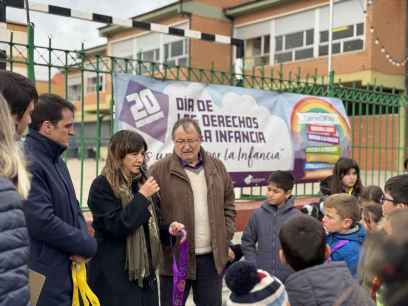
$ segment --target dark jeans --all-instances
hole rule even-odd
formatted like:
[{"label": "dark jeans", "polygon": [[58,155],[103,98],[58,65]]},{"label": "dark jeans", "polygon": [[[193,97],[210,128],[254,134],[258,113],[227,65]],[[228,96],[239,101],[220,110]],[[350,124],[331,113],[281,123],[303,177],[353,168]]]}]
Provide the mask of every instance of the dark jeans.
[{"label": "dark jeans", "polygon": [[[218,275],[215,266],[212,253],[210,254],[196,256],[196,262],[197,266],[196,275],[196,280],[186,280],[186,288],[184,294],[184,306],[189,293],[192,286],[194,303],[198,306],[221,306],[222,302],[221,294],[222,288],[222,275]],[[172,283],[173,281],[171,276],[160,276],[160,294],[161,306],[172,306]]]}]

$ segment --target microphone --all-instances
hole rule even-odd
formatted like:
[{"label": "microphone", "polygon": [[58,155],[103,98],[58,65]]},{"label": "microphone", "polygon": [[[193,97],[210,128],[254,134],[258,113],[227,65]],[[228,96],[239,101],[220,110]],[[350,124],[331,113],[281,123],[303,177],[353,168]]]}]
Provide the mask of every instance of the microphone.
[{"label": "microphone", "polygon": [[147,167],[145,163],[144,163],[140,166],[139,170],[143,178],[146,179],[148,178],[147,171]]},{"label": "microphone", "polygon": [[[141,174],[141,175],[146,181],[148,178],[149,177],[146,163],[143,163],[139,170]],[[152,196],[156,197],[157,200],[160,204],[160,196],[159,192],[157,192]]]}]

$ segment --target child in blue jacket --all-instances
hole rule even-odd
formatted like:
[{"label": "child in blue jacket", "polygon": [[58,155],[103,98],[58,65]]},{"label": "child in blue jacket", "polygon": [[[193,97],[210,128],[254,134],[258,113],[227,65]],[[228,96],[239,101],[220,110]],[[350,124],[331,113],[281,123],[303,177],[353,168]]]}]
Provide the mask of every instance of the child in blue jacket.
[{"label": "child in blue jacket", "polygon": [[366,235],[366,232],[364,228],[359,222],[361,218],[360,208],[358,204],[358,200],[354,196],[342,193],[333,195],[327,198],[325,202],[323,224],[327,233],[326,241],[331,249],[331,254],[330,259],[333,261],[345,261],[353,277],[357,277],[357,268],[360,255],[360,250]]}]

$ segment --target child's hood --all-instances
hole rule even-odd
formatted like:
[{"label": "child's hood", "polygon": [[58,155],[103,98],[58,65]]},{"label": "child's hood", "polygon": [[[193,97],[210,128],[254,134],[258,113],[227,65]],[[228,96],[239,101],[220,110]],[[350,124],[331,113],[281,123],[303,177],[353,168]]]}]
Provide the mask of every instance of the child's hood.
[{"label": "child's hood", "polygon": [[374,306],[367,294],[363,290],[353,279],[344,261],[331,262],[311,267],[291,274],[286,281],[285,286],[289,296],[292,305],[335,305],[341,295],[342,297],[345,292],[349,292],[347,300],[340,304],[345,305]]},{"label": "child's hood", "polygon": [[345,240],[354,241],[359,243],[362,244],[366,236],[366,232],[364,228],[365,227],[360,224],[357,224],[355,228],[351,229],[348,233],[334,233],[333,235],[336,239],[341,240]]},{"label": "child's hood", "polygon": [[290,210],[295,209],[294,204],[294,197],[292,196],[290,197],[289,197],[285,203],[279,206],[275,206],[270,204],[266,201],[263,203],[261,207],[269,213],[274,213],[278,211],[280,213],[278,214],[283,214]]}]

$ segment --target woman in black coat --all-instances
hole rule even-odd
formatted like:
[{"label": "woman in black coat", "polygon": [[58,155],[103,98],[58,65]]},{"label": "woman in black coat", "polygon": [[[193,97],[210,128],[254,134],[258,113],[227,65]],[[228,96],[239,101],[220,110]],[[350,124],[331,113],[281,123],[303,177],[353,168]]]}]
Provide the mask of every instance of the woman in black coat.
[{"label": "woman in black coat", "polygon": [[0,305],[27,306],[30,302],[30,297],[28,281],[29,239],[24,214],[22,208],[22,199],[26,198],[29,191],[30,185],[29,175],[25,167],[24,157],[15,141],[15,135],[14,122],[10,114],[7,103],[0,94]]},{"label": "woman in black coat", "polygon": [[112,137],[109,147],[106,164],[101,175],[94,180],[90,189],[88,205],[93,215],[93,225],[98,245],[97,255],[89,262],[88,282],[103,306],[125,306],[129,305],[152,306],[158,306],[158,298],[156,278],[155,274],[161,257],[160,232],[158,223],[157,194],[159,187],[153,178],[146,178],[141,170],[144,166],[144,155],[148,147],[143,138],[133,131],[123,130],[118,132]]}]

